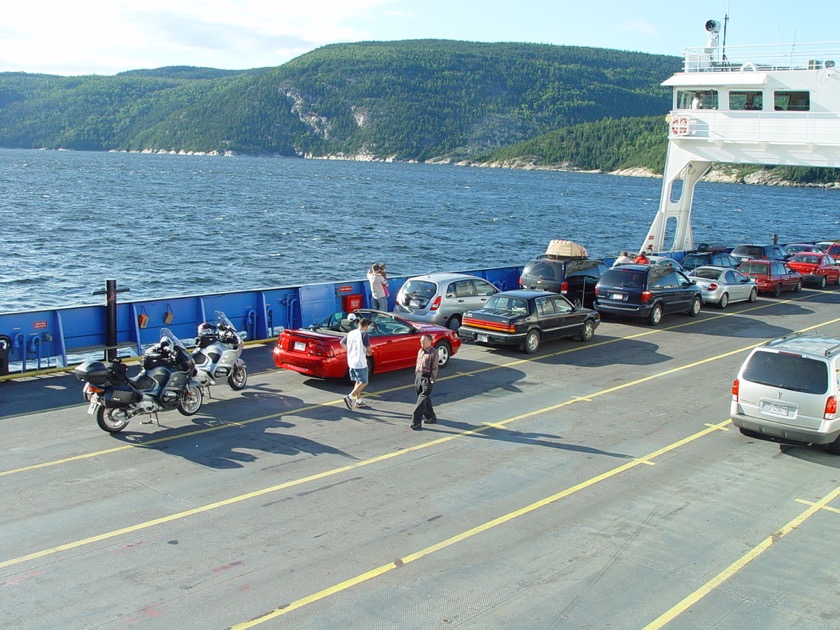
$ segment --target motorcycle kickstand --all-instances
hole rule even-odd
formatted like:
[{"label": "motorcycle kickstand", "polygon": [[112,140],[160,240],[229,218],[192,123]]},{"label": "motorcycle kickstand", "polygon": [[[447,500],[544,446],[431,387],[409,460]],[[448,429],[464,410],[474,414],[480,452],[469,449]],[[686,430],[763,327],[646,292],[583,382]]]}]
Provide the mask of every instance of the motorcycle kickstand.
[{"label": "motorcycle kickstand", "polygon": [[159,420],[157,412],[153,412],[155,413],[149,413],[149,419],[147,420],[142,421],[141,424],[150,424],[154,421],[159,428],[160,426]]},{"label": "motorcycle kickstand", "polygon": [[213,398],[211,394],[211,392],[210,385],[204,385],[203,388],[203,394],[208,398]]}]

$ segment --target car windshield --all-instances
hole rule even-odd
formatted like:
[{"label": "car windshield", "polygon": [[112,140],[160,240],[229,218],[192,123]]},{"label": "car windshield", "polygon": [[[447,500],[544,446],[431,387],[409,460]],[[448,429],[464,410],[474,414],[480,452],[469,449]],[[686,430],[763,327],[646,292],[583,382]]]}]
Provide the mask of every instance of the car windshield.
[{"label": "car windshield", "polygon": [[798,254],[792,258],[792,262],[798,262],[814,264],[819,264],[821,261],[821,257],[804,254]]},{"label": "car windshield", "polygon": [[644,284],[646,272],[635,270],[628,270],[619,268],[607,271],[602,278],[600,283],[604,286],[608,286],[630,288],[641,288]]},{"label": "car windshield", "polygon": [[683,261],[683,266],[689,268],[696,267],[706,263],[711,258],[711,254],[687,254]]},{"label": "car windshield", "polygon": [[711,269],[707,269],[699,268],[690,274],[694,277],[702,278],[712,280],[718,280],[720,273],[718,270]]},{"label": "car windshield", "polygon": [[752,382],[794,391],[815,394],[824,394],[828,388],[828,368],[825,362],[812,359],[795,354],[759,351],[753,354],[743,372],[744,378]]},{"label": "car windshield", "polygon": [[754,273],[755,274],[769,274],[769,267],[766,263],[756,262],[747,262],[739,266],[738,270],[746,274]]},{"label": "car windshield", "polygon": [[526,299],[507,296],[497,296],[489,298],[484,308],[485,310],[509,313],[513,315],[528,315],[528,303]]},{"label": "car windshield", "polygon": [[737,255],[753,257],[762,257],[764,254],[764,248],[760,246],[754,246],[742,245],[737,247],[732,251],[733,255]]},{"label": "car windshield", "polygon": [[405,284],[402,290],[403,293],[411,297],[416,297],[428,299],[432,298],[435,295],[437,288],[435,283],[426,280],[410,279]]},{"label": "car windshield", "polygon": [[524,268],[523,275],[536,277],[542,279],[562,280],[562,264],[543,261],[532,261]]}]

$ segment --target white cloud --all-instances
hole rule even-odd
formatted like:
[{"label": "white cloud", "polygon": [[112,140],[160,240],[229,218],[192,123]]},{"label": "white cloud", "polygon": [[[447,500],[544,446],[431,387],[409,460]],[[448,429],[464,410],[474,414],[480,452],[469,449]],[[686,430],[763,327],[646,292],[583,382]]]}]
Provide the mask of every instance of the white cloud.
[{"label": "white cloud", "polygon": [[624,23],[621,28],[622,30],[645,35],[658,36],[660,33],[657,28],[648,21],[636,18],[637,19],[632,19]]}]

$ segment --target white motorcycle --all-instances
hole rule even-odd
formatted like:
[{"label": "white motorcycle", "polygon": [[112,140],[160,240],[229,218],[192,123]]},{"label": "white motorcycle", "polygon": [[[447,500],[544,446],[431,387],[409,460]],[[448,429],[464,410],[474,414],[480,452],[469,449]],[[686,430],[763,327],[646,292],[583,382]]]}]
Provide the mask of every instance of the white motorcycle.
[{"label": "white motorcycle", "polygon": [[216,324],[205,322],[198,326],[196,342],[197,350],[191,355],[195,362],[197,373],[194,378],[205,391],[207,396],[210,396],[210,387],[226,379],[229,386],[236,391],[243,389],[247,382],[247,366],[241,358],[246,332],[239,333],[222,311],[215,311]]}]

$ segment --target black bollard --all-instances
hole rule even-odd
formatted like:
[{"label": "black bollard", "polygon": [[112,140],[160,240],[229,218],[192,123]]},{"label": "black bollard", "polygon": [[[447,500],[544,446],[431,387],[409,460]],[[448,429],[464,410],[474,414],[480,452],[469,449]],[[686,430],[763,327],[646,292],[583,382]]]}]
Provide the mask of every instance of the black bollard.
[{"label": "black bollard", "polygon": [[116,280],[106,280],[106,291],[95,291],[93,295],[100,295],[104,293],[106,296],[106,337],[105,360],[112,361],[117,357],[117,293],[131,291],[128,288],[117,290],[116,285]]}]

